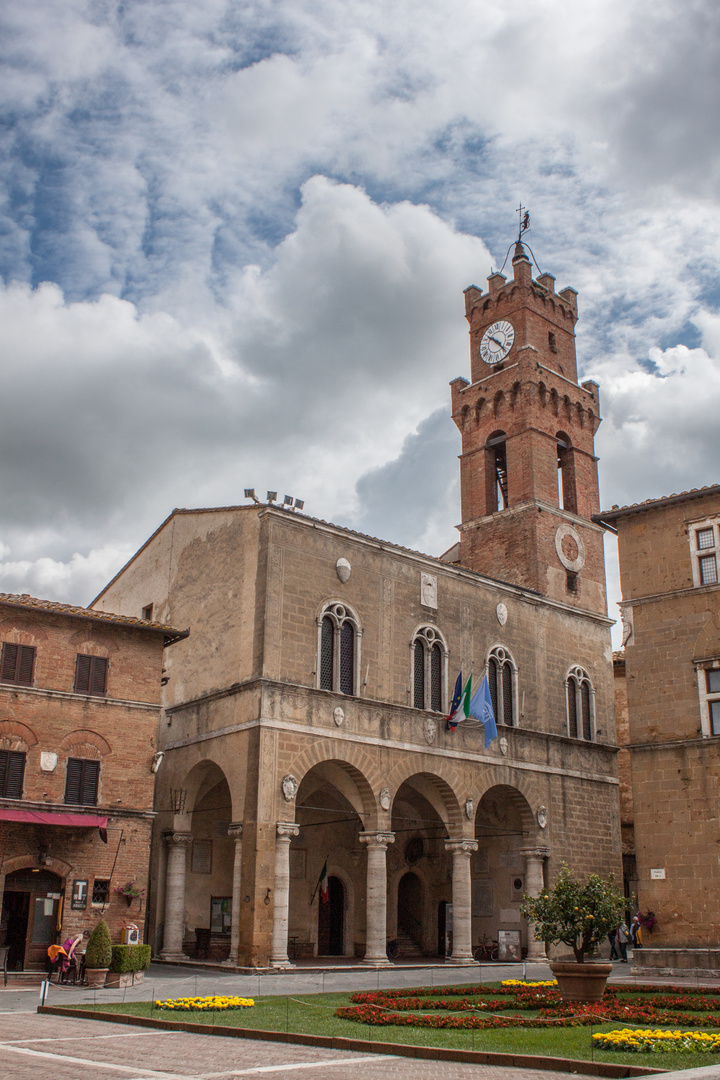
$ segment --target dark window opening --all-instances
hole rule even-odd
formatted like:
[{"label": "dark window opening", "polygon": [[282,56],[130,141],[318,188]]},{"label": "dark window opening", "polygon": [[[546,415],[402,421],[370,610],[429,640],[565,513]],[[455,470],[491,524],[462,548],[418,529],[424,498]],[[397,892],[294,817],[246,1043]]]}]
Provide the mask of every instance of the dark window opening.
[{"label": "dark window opening", "polygon": [[328,690],[333,690],[333,659],[334,637],[334,624],[332,619],[328,615],[322,619],[321,632],[320,680],[320,688]]},{"label": "dark window opening", "polygon": [[573,450],[568,438],[564,433],[559,433],[557,437],[558,498],[558,504],[560,508],[573,513],[577,513],[577,503],[575,465]]},{"label": "dark window opening", "polygon": [[568,687],[568,718],[569,734],[571,738],[578,738],[577,710],[576,687],[575,679],[570,679]]},{"label": "dark window opening", "polygon": [[488,663],[488,682],[494,714],[497,722],[500,722],[498,711],[497,680],[498,666],[496,659],[491,657]]},{"label": "dark window opening", "polygon": [[498,649],[496,655],[491,655],[488,661],[488,684],[496,722],[511,726],[515,725],[514,692],[514,671],[512,663],[504,650]]},{"label": "dark window opening", "polygon": [[548,343],[550,351],[554,353],[557,353],[556,337],[555,333],[549,331],[548,336]]},{"label": "dark window opening", "polygon": [[345,621],[342,625],[340,632],[340,692],[347,695],[352,695],[354,691],[354,629],[351,622]]},{"label": "dark window opening", "polygon": [[486,488],[486,512],[490,514],[509,507],[506,445],[504,432],[498,432],[487,440],[485,451]]},{"label": "dark window opening", "polygon": [[593,713],[592,686],[586,672],[579,667],[573,669],[567,680],[567,707],[568,733],[571,738],[575,738],[592,741],[594,737],[593,726]]},{"label": "dark window opening", "polygon": [[36,651],[34,647],[5,642],[2,646],[2,654],[0,662],[0,681],[28,686],[32,685]]},{"label": "dark window opening", "polygon": [[108,659],[100,657],[78,654],[76,658],[75,692],[101,696],[106,694],[107,688]]},{"label": "dark window opening", "polygon": [[718,583],[718,579],[717,564],[715,554],[703,557],[699,560],[700,570],[701,584],[705,585]]},{"label": "dark window opening", "polygon": [[577,594],[578,590],[578,574],[571,571],[566,571],[566,591],[570,594]]},{"label": "dark window opening", "polygon": [[148,621],[152,621],[153,615],[153,605],[152,603],[142,608],[142,619]]},{"label": "dark window opening", "polygon": [[425,650],[422,641],[416,641],[414,648],[414,690],[413,699],[414,707],[420,709],[425,709]]},{"label": "dark window opening", "polygon": [[97,805],[98,788],[100,765],[98,761],[82,759],[69,758],[67,764],[67,772],[65,796],[64,803],[79,805]]},{"label": "dark window opening", "polygon": [[110,895],[110,881],[106,879],[95,879],[93,883],[92,900],[92,904],[108,904]]},{"label": "dark window opening", "polygon": [[430,658],[430,676],[431,710],[440,712],[442,709],[442,660],[441,651],[439,645],[435,644],[432,648]]},{"label": "dark window opening", "polygon": [[697,531],[697,546],[698,550],[706,549],[710,549],[714,547],[714,532],[712,527],[703,529]]},{"label": "dark window opening", "polygon": [[590,693],[588,681],[584,680],[581,684],[581,704],[582,718],[583,738],[588,741],[592,739],[590,703]]},{"label": "dark window opening", "polygon": [[711,732],[714,735],[720,735],[720,700],[710,701],[710,710]]},{"label": "dark window opening", "polygon": [[0,751],[0,797],[14,799],[22,798],[24,772],[26,756],[25,752],[13,751]]}]

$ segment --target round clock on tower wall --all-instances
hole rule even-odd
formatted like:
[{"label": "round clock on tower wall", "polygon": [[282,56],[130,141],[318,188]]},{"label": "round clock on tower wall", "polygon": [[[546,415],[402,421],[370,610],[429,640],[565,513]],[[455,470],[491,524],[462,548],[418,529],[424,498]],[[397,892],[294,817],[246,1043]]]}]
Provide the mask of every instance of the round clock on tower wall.
[{"label": "round clock on tower wall", "polygon": [[481,339],[479,349],[480,358],[488,365],[494,365],[504,360],[511,350],[515,336],[515,332],[511,323],[506,320],[501,320],[490,325],[485,331]]}]

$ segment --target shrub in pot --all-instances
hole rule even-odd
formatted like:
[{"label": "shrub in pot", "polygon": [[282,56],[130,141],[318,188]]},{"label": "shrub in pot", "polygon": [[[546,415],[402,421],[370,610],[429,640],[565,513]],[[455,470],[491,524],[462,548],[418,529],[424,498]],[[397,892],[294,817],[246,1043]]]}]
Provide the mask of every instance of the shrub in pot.
[{"label": "shrub in pot", "polygon": [[544,889],[539,897],[525,896],[521,906],[521,914],[533,924],[535,939],[551,944],[565,944],[571,948],[575,956],[575,963],[552,962],[550,966],[557,979],[561,994],[565,1000],[601,1000],[608,976],[612,971],[612,964],[586,962],[586,958],[592,957],[608,934],[616,930],[623,917],[626,899],[616,888],[612,874],[606,880],[593,873],[584,880],[577,879],[563,862],[553,889]]},{"label": "shrub in pot", "polygon": [[148,967],[151,961],[151,947],[147,945],[113,945],[112,950],[112,959],[105,983],[109,987],[120,987],[135,984],[142,981],[144,972]]},{"label": "shrub in pot", "polygon": [[112,959],[112,946],[109,929],[104,919],[100,919],[91,933],[85,952],[86,975],[89,987],[98,987],[104,985],[106,975]]}]

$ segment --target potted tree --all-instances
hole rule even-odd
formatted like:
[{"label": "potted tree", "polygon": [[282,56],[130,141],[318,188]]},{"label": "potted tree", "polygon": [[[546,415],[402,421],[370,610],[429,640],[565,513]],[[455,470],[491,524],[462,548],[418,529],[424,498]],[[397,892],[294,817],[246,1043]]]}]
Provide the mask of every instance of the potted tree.
[{"label": "potted tree", "polygon": [[613,969],[611,963],[587,962],[610,932],[615,931],[622,920],[626,899],[615,887],[613,874],[605,880],[596,874],[589,875],[585,881],[578,880],[563,862],[553,889],[544,889],[539,897],[525,896],[521,908],[522,915],[534,925],[535,938],[554,945],[565,944],[571,948],[575,957],[575,962],[550,962],[550,967],[557,980],[560,992],[564,1000],[577,1001],[597,1001],[602,998],[607,980]]},{"label": "potted tree", "polygon": [[103,986],[112,958],[112,947],[109,929],[105,920],[101,918],[91,932],[85,952],[86,975],[88,986],[96,988]]}]

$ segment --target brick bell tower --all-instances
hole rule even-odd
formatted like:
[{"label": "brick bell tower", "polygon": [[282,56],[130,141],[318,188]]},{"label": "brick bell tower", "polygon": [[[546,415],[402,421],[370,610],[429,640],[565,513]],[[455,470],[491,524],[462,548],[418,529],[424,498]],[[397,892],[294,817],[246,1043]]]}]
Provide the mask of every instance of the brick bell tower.
[{"label": "brick bell tower", "polygon": [[461,484],[460,566],[537,591],[545,597],[603,615],[607,611],[602,531],[590,518],[599,511],[597,464],[593,439],[600,422],[598,385],[590,381],[578,385],[574,329],[577,318],[577,292],[569,287],[556,294],[554,276],[544,273],[533,279],[531,263],[521,239],[524,229],[522,225],[512,261],[512,280],[496,272],[489,277],[487,293],[473,285],[465,290],[466,316],[470,325],[471,383],[461,377],[452,382],[452,417],[462,435]]}]

